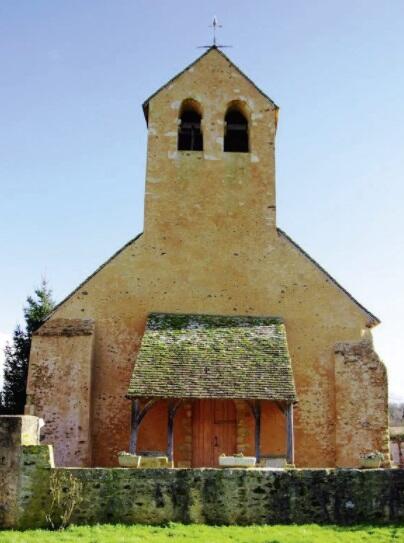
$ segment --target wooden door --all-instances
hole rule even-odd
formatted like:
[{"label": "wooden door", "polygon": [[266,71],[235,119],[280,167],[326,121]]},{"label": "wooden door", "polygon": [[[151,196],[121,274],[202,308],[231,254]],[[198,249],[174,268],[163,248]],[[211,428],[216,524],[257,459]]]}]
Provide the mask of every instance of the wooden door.
[{"label": "wooden door", "polygon": [[223,400],[203,399],[201,400],[196,400],[193,405],[193,439],[192,443],[193,453],[193,467],[218,467],[218,456],[223,453],[227,455],[236,453],[236,410],[233,400]]}]

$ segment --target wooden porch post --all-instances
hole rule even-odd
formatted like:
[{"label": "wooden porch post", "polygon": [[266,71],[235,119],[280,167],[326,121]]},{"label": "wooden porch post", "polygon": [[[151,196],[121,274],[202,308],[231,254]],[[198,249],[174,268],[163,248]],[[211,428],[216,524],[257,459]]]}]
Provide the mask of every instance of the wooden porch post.
[{"label": "wooden porch post", "polygon": [[168,419],[167,442],[167,454],[169,462],[173,462],[174,438],[173,434],[174,426],[174,420],[176,412],[182,401],[181,399],[176,401],[170,401],[168,405]]},{"label": "wooden porch post", "polygon": [[260,400],[252,401],[247,401],[255,420],[255,454],[257,464],[260,460],[261,452],[261,448],[260,444],[261,440],[261,407]]},{"label": "wooden porch post", "polygon": [[131,431],[129,448],[129,452],[135,455],[137,447],[137,440],[139,425],[139,399],[133,399],[131,407]]},{"label": "wooden porch post", "polygon": [[256,460],[257,464],[260,460],[261,452],[261,445],[260,447],[261,439],[261,405],[259,400],[258,399],[255,403],[254,409],[255,421],[255,452]]},{"label": "wooden porch post", "polygon": [[287,460],[288,464],[294,464],[294,437],[293,414],[293,403],[288,403],[286,410],[286,416],[287,438]]},{"label": "wooden porch post", "polygon": [[132,454],[136,454],[137,446],[137,440],[139,427],[141,422],[146,414],[150,409],[159,399],[152,399],[146,402],[143,408],[140,408],[140,402],[137,398],[132,400],[131,417],[131,431],[129,447],[129,452]]}]

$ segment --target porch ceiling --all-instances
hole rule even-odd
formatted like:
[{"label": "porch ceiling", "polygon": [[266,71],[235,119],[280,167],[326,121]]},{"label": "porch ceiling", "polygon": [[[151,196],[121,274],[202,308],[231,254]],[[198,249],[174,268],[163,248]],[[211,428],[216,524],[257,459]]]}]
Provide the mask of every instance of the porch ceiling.
[{"label": "porch ceiling", "polygon": [[280,318],[266,317],[153,313],[149,315],[145,331],[132,375],[128,392],[128,397],[266,399],[273,400],[296,401],[296,396],[292,368],[288,350],[285,326]]}]

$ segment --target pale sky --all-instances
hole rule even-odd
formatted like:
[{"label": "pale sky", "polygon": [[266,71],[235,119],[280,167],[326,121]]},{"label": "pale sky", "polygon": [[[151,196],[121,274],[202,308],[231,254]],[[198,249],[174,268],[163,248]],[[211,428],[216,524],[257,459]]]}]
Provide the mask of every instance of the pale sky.
[{"label": "pale sky", "polygon": [[0,325],[0,339],[10,335],[17,322],[22,322],[22,305],[46,274],[56,300],[61,300],[113,253],[142,230],[146,141],[146,130],[141,102],[201,53],[198,45],[210,43],[210,21],[215,13],[223,24],[218,41],[234,46],[224,52],[280,107],[276,152],[278,224],[383,323],[374,330],[375,343],[388,368],[391,398],[404,400],[403,336],[404,202],[404,1],[368,0],[256,0],[247,4],[238,0],[208,0],[198,3],[176,0],[60,0],[0,0],[0,243],[2,247]]}]

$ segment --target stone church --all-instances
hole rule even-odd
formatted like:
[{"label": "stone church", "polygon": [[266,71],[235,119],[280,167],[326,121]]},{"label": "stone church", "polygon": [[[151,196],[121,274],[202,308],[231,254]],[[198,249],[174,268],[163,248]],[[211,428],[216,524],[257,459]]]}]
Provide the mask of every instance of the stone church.
[{"label": "stone church", "polygon": [[381,450],[388,466],[387,370],[373,349],[370,329],[380,321],[330,276],[326,271],[276,225],[275,142],[279,107],[214,45],[199,58],[155,92],[143,105],[148,133],[144,232],[131,240],[63,300],[33,337],[29,370],[26,412],[44,418],[43,441],[54,445],[57,465],[71,466],[114,466],[119,451],[167,454],[176,467],[215,467],[221,454],[254,455],[263,466],[271,459],[282,458],[299,467],[357,467],[362,453]]}]

